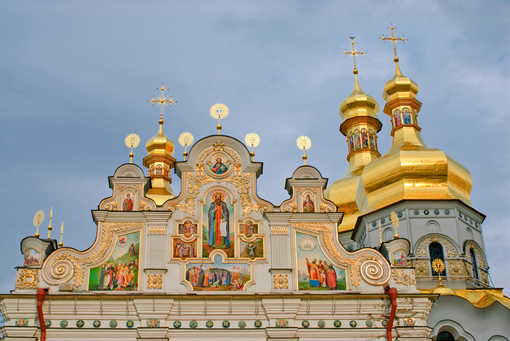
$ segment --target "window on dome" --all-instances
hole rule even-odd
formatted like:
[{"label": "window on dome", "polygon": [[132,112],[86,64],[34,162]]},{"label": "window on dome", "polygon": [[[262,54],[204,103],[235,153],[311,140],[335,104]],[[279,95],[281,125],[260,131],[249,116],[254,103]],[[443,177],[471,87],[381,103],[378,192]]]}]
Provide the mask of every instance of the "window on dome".
[{"label": "window on dome", "polygon": [[[429,249],[431,265],[432,265],[432,262],[436,259],[441,259],[444,263],[444,257],[443,248],[441,244],[434,242],[429,245]],[[439,274],[432,267],[432,275],[434,276],[438,276]],[[441,276],[446,276],[446,272],[444,269],[441,273]]]},{"label": "window on dome", "polygon": [[451,333],[445,331],[438,333],[437,339],[438,341],[440,340],[455,341],[455,339]]},{"label": "window on dome", "polygon": [[472,267],[472,277],[478,280],[479,280],[477,264],[476,256],[473,247],[472,249],[471,247],[470,252]]}]

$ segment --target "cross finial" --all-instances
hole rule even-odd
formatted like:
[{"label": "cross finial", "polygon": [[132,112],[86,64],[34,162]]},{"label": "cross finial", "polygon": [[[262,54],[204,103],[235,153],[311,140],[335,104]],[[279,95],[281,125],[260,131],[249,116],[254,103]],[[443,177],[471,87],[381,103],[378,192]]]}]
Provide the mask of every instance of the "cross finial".
[{"label": "cross finial", "polygon": [[169,99],[166,98],[163,91],[168,90],[164,87],[163,83],[161,88],[157,88],[157,90],[161,90],[161,97],[160,97],[156,99],[154,95],[153,98],[149,100],[147,100],[153,104],[151,105],[158,104],[160,107],[160,119],[159,123],[162,124],[163,122],[163,116],[164,106],[168,105],[171,106],[174,102],[178,102],[173,100],[171,95]]},{"label": "cross finial", "polygon": [[351,40],[350,45],[351,43],[351,50],[349,51],[345,50],[344,55],[347,56],[348,54],[352,55],[353,59],[354,67],[353,73],[357,75],[358,71],[356,67],[356,55],[360,55],[362,56],[367,52],[363,52],[362,49],[359,51],[354,48],[354,45],[358,43],[354,42],[355,37],[349,37]]},{"label": "cross finial", "polygon": [[387,40],[391,40],[393,45],[394,55],[394,62],[396,62],[396,64],[399,60],[397,56],[396,46],[396,42],[398,41],[402,41],[403,44],[407,39],[406,40],[402,34],[402,37],[401,38],[395,37],[394,32],[395,27],[391,24],[391,26],[387,28],[391,30],[391,37],[385,37],[383,33],[382,39],[384,43]]}]

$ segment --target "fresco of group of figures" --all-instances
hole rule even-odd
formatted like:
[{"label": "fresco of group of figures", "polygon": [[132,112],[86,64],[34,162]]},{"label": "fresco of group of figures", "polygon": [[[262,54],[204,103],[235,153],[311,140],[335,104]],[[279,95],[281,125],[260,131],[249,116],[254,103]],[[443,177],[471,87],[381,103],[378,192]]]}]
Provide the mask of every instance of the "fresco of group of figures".
[{"label": "fresco of group of figures", "polygon": [[348,135],[349,147],[349,153],[350,153],[356,150],[364,149],[368,149],[377,150],[377,138],[376,134],[372,130],[362,129],[356,129]]},{"label": "fresco of group of figures", "polygon": [[207,262],[198,264],[196,263],[191,263],[186,266],[185,278],[192,286],[194,291],[240,291],[244,290],[246,283],[250,281],[251,277],[251,265],[247,263],[236,262],[234,263],[224,263],[222,257],[219,255],[215,255],[213,263]]},{"label": "fresco of group of figures", "polygon": [[346,275],[345,270],[333,265],[324,254],[319,246],[317,237],[298,232],[296,233],[297,253],[297,273],[299,290],[346,290]]},{"label": "fresco of group of figures", "polygon": [[221,189],[215,189],[206,195],[203,207],[202,234],[202,257],[207,258],[211,252],[217,249],[223,250],[228,257],[234,257],[234,231],[235,224],[231,223],[235,220],[234,211],[234,207],[231,196],[229,193]]},{"label": "fresco of group of figures", "polygon": [[153,164],[152,167],[151,165],[148,171],[149,175],[149,176],[158,175],[169,177],[170,170],[168,166],[162,167],[161,165],[157,165],[155,168]]},{"label": "fresco of group of figures", "polygon": [[90,269],[88,287],[88,291],[121,291],[138,290],[139,282],[139,266],[140,244],[140,232],[135,232],[129,234],[118,236],[114,249],[107,261],[97,267]]},{"label": "fresco of group of figures", "polygon": [[392,128],[396,128],[404,124],[407,125],[418,125],[417,118],[417,113],[415,109],[410,110],[409,108],[403,108],[401,112],[398,108],[393,113],[392,119],[391,120],[392,124]]}]

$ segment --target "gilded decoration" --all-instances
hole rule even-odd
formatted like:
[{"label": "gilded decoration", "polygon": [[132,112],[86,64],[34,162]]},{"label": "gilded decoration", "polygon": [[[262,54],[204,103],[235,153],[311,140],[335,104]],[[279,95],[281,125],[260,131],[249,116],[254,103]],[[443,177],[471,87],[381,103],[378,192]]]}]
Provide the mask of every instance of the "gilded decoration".
[{"label": "gilded decoration", "polygon": [[360,272],[362,278],[368,283],[374,285],[380,285],[385,283],[390,279],[391,273],[389,266],[379,254],[372,250],[367,249],[358,251],[353,253],[347,253],[342,247],[338,247],[335,243],[336,233],[336,224],[332,223],[293,223],[292,227],[313,232],[320,235],[320,239],[325,247],[327,252],[337,264],[344,265],[348,267],[350,283],[357,288],[360,284]]},{"label": "gilded decoration", "polygon": [[164,226],[160,226],[162,227],[149,227],[149,233],[152,234],[165,234],[166,232],[166,227]]},{"label": "gilded decoration", "polygon": [[271,234],[276,234],[274,235],[281,234],[288,234],[288,227],[271,227]]},{"label": "gilded decoration", "polygon": [[416,285],[415,273],[413,269],[408,276],[405,272],[406,271],[399,269],[392,269],[392,275],[394,280],[396,284],[402,284],[407,286],[410,285]]},{"label": "gilded decoration", "polygon": [[113,222],[111,223],[103,223],[99,226],[101,230],[100,243],[96,249],[92,252],[92,248],[84,252],[64,248],[53,252],[46,261],[43,267],[43,277],[48,284],[57,285],[62,282],[66,282],[73,278],[74,282],[74,287],[80,287],[83,283],[87,266],[97,264],[102,260],[104,260],[110,250],[111,245],[115,244],[113,241],[115,234],[121,232],[138,228],[142,228],[144,224],[140,222]]},{"label": "gilded decoration", "polygon": [[37,289],[39,286],[39,274],[38,269],[21,269],[16,284],[16,289]]},{"label": "gilded decoration", "polygon": [[489,281],[487,272],[483,271],[479,272],[481,273],[481,278],[483,283],[488,284],[489,284]]},{"label": "gilded decoration", "polygon": [[163,275],[159,274],[155,274],[153,275],[149,274],[148,277],[147,284],[147,288],[150,289],[162,289]]},{"label": "gilded decoration", "polygon": [[28,319],[26,318],[20,318],[15,321],[15,326],[18,327],[24,327],[28,326]]},{"label": "gilded decoration", "polygon": [[[193,215],[196,207],[196,200],[202,186],[212,182],[226,182],[231,184],[236,188],[241,199],[241,205],[243,209],[243,216],[246,216],[253,212],[258,212],[261,208],[265,212],[269,211],[270,207],[265,204],[259,204],[252,200],[250,195],[251,191],[251,186],[252,174],[243,174],[241,160],[235,151],[229,148],[225,147],[223,142],[218,141],[210,148],[204,150],[197,160],[195,176],[191,172],[186,173],[187,187],[187,194],[183,201],[175,206],[177,210],[186,212],[189,215]],[[204,170],[204,163],[207,157],[214,152],[222,151],[227,154],[233,159],[234,165],[234,169],[224,178],[217,180],[207,174]],[[167,206],[167,210],[171,210],[170,206]]]},{"label": "gilded decoration", "polygon": [[314,197],[317,201],[317,206],[320,212],[336,212],[336,206],[332,203],[324,201],[322,187],[293,187],[293,196],[289,199],[282,203],[282,211],[295,213],[299,211],[303,212],[304,210],[300,210],[298,206],[298,202],[304,195],[309,194]]},{"label": "gilded decoration", "polygon": [[106,204],[104,208],[107,210],[112,211],[117,211],[117,201],[112,201],[107,204]]},{"label": "gilded decoration", "polygon": [[277,275],[273,275],[273,283],[274,289],[288,289],[288,275],[286,274],[275,274]]},{"label": "gilded decoration", "polygon": [[289,208],[286,208],[286,212],[287,210],[288,212],[292,209],[293,212],[297,212],[298,210],[297,206],[297,202],[293,202],[289,204]]},{"label": "gilded decoration", "polygon": [[425,277],[430,275],[429,262],[426,260],[414,260],[413,263],[414,268],[415,268],[417,278],[418,277]]},{"label": "gilded decoration", "polygon": [[454,243],[448,238],[442,235],[438,235],[434,234],[435,235],[430,235],[424,239],[417,243],[416,252],[418,257],[428,257],[428,249],[430,244],[434,242],[438,242],[443,246],[448,257],[457,257],[458,252]]},{"label": "gilded decoration", "polygon": [[466,259],[471,263],[473,262],[471,258],[471,255],[470,250],[473,249],[476,254],[476,259],[477,257],[479,267],[485,269],[487,268],[485,263],[484,260],[485,258],[483,257],[479,247],[474,242],[470,241],[466,243],[465,251]]},{"label": "gilded decoration", "polygon": [[454,277],[451,279],[456,279],[456,277],[458,277],[462,278],[467,276],[467,273],[465,265],[463,260],[449,260],[447,261],[448,267],[448,273],[449,277]]}]

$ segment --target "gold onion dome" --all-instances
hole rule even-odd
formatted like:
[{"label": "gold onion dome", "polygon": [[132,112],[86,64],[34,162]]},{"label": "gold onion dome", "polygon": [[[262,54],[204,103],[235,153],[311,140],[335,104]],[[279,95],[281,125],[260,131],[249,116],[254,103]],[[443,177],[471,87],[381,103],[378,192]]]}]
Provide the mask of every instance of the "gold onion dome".
[{"label": "gold onion dome", "polygon": [[146,145],[147,153],[150,154],[152,153],[157,154],[162,154],[160,155],[166,154],[170,156],[174,156],[174,143],[168,138],[164,135],[163,130],[163,123],[164,123],[163,119],[160,119],[159,124],[160,124],[158,133],[152,138],[147,141]]},{"label": "gold onion dome", "polygon": [[396,67],[395,76],[385,84],[383,97],[387,102],[383,110],[390,118],[393,140],[392,146],[386,155],[372,162],[364,168],[361,178],[362,187],[358,189],[357,204],[362,214],[366,214],[390,205],[402,200],[459,200],[471,206],[470,195],[472,184],[472,177],[466,168],[439,149],[427,147],[420,134],[421,129],[418,125],[418,113],[422,105],[416,98],[418,90],[418,85],[407,77],[403,76],[398,65],[398,58],[395,58]]},{"label": "gold onion dome", "polygon": [[340,104],[340,115],[343,121],[339,129],[347,138],[349,168],[343,178],[337,180],[325,189],[325,197],[335,203],[344,214],[342,223],[339,227],[340,232],[351,230],[354,228],[359,212],[356,202],[356,195],[362,171],[366,165],[379,157],[380,155],[377,149],[377,137],[376,133],[381,130],[382,124],[377,118],[379,106],[375,99],[364,92],[358,84],[357,69],[354,69],[355,81],[353,92]]}]

